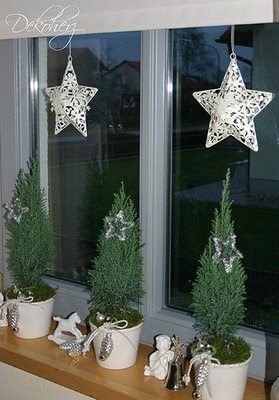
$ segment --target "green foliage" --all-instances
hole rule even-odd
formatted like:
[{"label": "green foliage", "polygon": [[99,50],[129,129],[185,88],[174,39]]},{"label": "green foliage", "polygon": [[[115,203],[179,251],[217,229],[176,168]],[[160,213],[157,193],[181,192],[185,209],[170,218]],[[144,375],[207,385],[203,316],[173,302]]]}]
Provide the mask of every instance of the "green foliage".
[{"label": "green foliage", "polygon": [[245,362],[250,357],[251,353],[251,349],[250,345],[246,343],[244,339],[240,337],[235,337],[233,336],[225,340],[221,338],[212,337],[208,339],[208,343],[216,349],[216,354],[215,352],[214,357],[218,359],[221,364],[235,364]]},{"label": "green foliage", "polygon": [[[114,311],[113,316],[116,320],[126,320],[128,323],[128,327],[130,328],[139,324],[139,322],[143,320],[143,315],[136,309],[130,308],[124,311]],[[104,323],[97,320],[97,311],[92,310],[91,315],[91,320],[94,325],[98,327],[102,325]]]},{"label": "green foliage", "polygon": [[[245,313],[244,301],[246,292],[245,287],[246,276],[240,260],[234,261],[231,273],[226,273],[223,264],[214,262],[212,258],[215,251],[213,240],[214,237],[225,239],[229,236],[234,234],[234,225],[231,216],[231,202],[229,199],[229,189],[230,173],[228,169],[223,186],[221,205],[220,210],[215,210],[214,218],[212,224],[212,231],[207,245],[201,257],[196,280],[193,285],[192,296],[193,294],[193,303],[192,305],[197,322],[196,327],[203,337],[212,337],[226,340],[237,331],[239,324],[243,321]],[[231,254],[231,246],[225,249],[227,257]]]},{"label": "green foliage", "polygon": [[113,200],[113,194],[117,192],[122,181],[125,181],[125,186],[126,190],[130,195],[133,200],[136,207],[138,206],[138,158],[130,158],[128,159],[114,159],[100,163],[96,161],[92,162],[87,165],[86,178],[86,183],[82,197],[81,205],[79,211],[79,235],[80,233],[79,245],[81,265],[77,270],[81,282],[86,282],[88,276],[87,272],[91,267],[91,260],[96,256],[97,250],[97,243],[99,234],[103,227],[103,222],[104,216],[108,214]]},{"label": "green foliage", "polygon": [[43,275],[48,273],[53,266],[54,256],[54,248],[53,235],[51,223],[46,205],[45,191],[40,188],[38,161],[36,157],[28,161],[28,172],[25,172],[21,169],[18,174],[13,192],[12,203],[14,205],[17,198],[21,207],[27,207],[27,212],[23,214],[19,224],[13,219],[7,219],[6,223],[6,227],[10,237],[8,241],[9,259],[9,266],[14,282],[18,288],[22,289],[27,288],[34,288],[41,284],[41,280]]},{"label": "green foliage", "polygon": [[[202,342],[208,344],[213,347],[215,351],[213,357],[219,360],[222,365],[227,364],[236,364],[244,362],[250,358],[251,354],[251,346],[241,337],[231,336],[226,339],[222,338],[213,337],[209,337]],[[195,341],[190,344],[190,350],[192,354],[197,347],[197,341]]]},{"label": "green foliage", "polygon": [[[98,240],[98,236],[103,226],[103,218],[109,211],[113,198],[113,190],[111,187],[110,175],[108,170],[109,169],[102,165],[102,172],[97,162],[92,162],[87,167],[87,173],[86,186],[82,198],[82,203],[79,214],[79,224],[80,240],[79,244],[81,256],[83,260],[83,269],[86,271],[90,266],[90,262],[96,254],[96,245]],[[117,187],[119,186],[119,182],[117,182]]]},{"label": "green foliage", "polygon": [[[89,272],[90,277],[89,282],[92,294],[91,299],[92,309],[111,316],[121,313],[130,312],[132,303],[139,304],[143,294],[142,284],[143,278],[143,262],[141,253],[139,221],[132,201],[130,197],[126,196],[123,183],[119,192],[114,195],[114,201],[108,217],[104,219],[104,227],[99,237],[97,246],[98,254],[92,262],[93,269]],[[124,220],[134,224],[125,231],[125,240],[121,240],[116,235],[106,238],[106,233],[109,228],[108,218],[112,218],[112,222],[115,230],[114,232],[120,232],[121,224],[119,220],[114,220],[119,211],[124,211]]]},{"label": "green foliage", "polygon": [[[56,290],[54,288],[43,282],[40,282],[36,287],[32,288],[26,288],[22,290],[21,289],[21,293],[27,297],[32,295],[34,303],[35,302],[44,301],[51,298],[56,294]],[[14,299],[18,297],[18,292],[14,286],[13,286],[8,289],[8,290],[6,294],[7,298],[12,299]]]}]

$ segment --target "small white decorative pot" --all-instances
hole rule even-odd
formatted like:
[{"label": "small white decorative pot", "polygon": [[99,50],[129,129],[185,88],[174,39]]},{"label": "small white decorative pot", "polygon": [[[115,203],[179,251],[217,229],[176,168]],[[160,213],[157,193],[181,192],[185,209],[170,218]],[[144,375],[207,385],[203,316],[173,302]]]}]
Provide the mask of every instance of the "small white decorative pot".
[{"label": "small white decorative pot", "polygon": [[279,378],[277,378],[273,384],[272,386],[271,393],[271,400],[279,400]]},{"label": "small white decorative pot", "polygon": [[[105,330],[101,329],[96,336],[93,341],[93,346],[97,363],[100,366],[109,369],[122,369],[130,367],[135,364],[136,361],[139,342],[143,321],[139,324],[131,328],[119,329],[112,329],[111,331],[112,335],[113,347],[112,351],[108,358],[104,361],[99,359],[99,355],[102,341],[104,336],[104,331]],[[90,328],[92,332],[97,328],[90,322]]]},{"label": "small white decorative pot", "polygon": [[211,362],[209,373],[207,380],[200,390],[201,395],[203,400],[242,400],[244,395],[247,378],[248,366],[252,356],[249,359],[242,363],[236,364],[229,364],[219,365]]},{"label": "small white decorative pot", "polygon": [[18,310],[19,314],[18,327],[19,328],[18,332],[13,332],[17,337],[27,339],[32,339],[42,337],[48,335],[50,328],[54,303],[54,297],[47,300],[39,302],[25,303],[18,303]]}]

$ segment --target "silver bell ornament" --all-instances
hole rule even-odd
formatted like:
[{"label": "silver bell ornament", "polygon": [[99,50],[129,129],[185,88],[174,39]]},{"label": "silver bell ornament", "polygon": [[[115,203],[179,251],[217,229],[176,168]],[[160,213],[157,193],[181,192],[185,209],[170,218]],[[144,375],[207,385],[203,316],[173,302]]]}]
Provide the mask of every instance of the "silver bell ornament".
[{"label": "silver bell ornament", "polygon": [[186,386],[182,379],[184,375],[184,371],[182,362],[179,360],[174,360],[170,362],[169,363],[168,373],[167,376],[166,381],[164,385],[167,389],[176,391],[179,390],[184,389]]},{"label": "silver bell ornament", "polygon": [[174,359],[169,362],[168,371],[167,377],[164,385],[167,389],[177,391],[185,388],[186,386],[183,380],[184,372],[184,357],[183,349],[185,346],[182,342],[181,344],[179,337],[174,335],[172,338],[172,345],[171,349],[174,353]]}]

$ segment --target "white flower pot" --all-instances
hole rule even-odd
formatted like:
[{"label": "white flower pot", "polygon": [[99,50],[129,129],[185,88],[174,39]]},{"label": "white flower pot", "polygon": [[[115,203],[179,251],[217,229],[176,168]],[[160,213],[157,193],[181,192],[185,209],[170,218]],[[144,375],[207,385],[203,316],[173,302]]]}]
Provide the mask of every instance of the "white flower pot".
[{"label": "white flower pot", "polygon": [[19,318],[18,323],[19,332],[13,332],[17,337],[26,339],[30,339],[42,337],[49,334],[50,327],[52,318],[52,314],[54,303],[54,297],[43,302],[23,303],[18,303]]},{"label": "white flower pot", "polygon": [[[95,355],[96,360],[99,366],[109,369],[122,369],[130,367],[135,364],[136,360],[139,343],[140,336],[143,323],[141,322],[140,324],[131,328],[119,329],[115,329],[111,330],[112,334],[113,348],[111,353],[107,359],[103,361],[99,359],[98,354],[99,356],[102,340],[104,336],[104,330],[100,330],[100,331],[94,339],[93,344]],[[96,328],[91,322],[90,325],[91,331],[94,331]]]},{"label": "white flower pot", "polygon": [[251,357],[247,361],[237,364],[229,364],[219,365],[211,362],[211,365],[209,375],[207,380],[200,390],[203,400],[242,400],[244,395],[245,388],[247,379],[248,367]]}]

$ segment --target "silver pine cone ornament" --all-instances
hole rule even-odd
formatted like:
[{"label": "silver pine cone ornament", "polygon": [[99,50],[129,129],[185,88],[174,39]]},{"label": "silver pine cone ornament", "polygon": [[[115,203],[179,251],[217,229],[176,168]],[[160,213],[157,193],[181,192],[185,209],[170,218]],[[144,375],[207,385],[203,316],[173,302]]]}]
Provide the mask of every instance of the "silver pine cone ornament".
[{"label": "silver pine cone ornament", "polygon": [[110,355],[113,349],[113,345],[112,334],[111,332],[106,332],[104,336],[102,341],[99,355],[99,359],[103,361],[105,361]]},{"label": "silver pine cone ornament", "polygon": [[18,324],[19,317],[18,306],[15,304],[8,309],[8,321],[9,325],[13,331],[13,332],[17,332],[19,331]]}]

